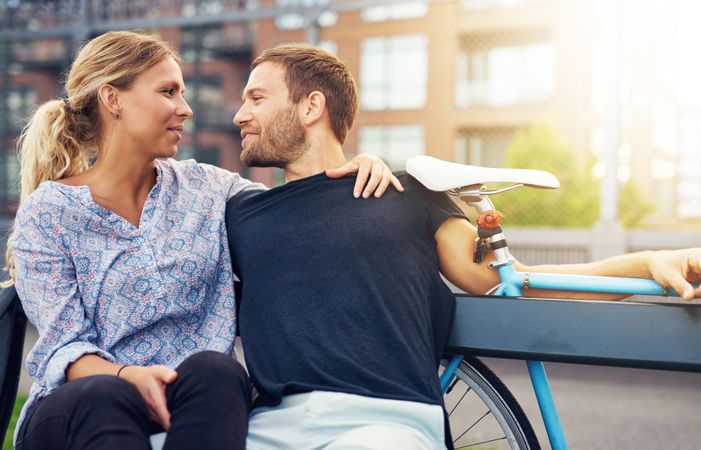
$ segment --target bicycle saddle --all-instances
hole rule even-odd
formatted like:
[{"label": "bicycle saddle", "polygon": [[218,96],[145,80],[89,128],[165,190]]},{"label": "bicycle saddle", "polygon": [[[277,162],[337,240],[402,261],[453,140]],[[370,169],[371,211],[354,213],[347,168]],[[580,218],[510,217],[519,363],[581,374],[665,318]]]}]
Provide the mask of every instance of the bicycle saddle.
[{"label": "bicycle saddle", "polygon": [[554,189],[560,186],[558,179],[553,175],[544,171],[528,169],[515,169],[493,168],[467,165],[450,162],[424,155],[419,155],[408,159],[406,163],[406,171],[430,190],[443,192],[468,186],[502,182],[526,185],[533,187]]}]

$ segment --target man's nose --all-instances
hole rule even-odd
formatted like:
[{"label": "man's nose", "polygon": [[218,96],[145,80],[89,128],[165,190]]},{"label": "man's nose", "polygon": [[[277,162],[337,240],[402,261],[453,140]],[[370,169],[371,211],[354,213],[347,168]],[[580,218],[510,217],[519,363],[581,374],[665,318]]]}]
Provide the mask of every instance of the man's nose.
[{"label": "man's nose", "polygon": [[234,125],[239,126],[239,127],[249,119],[248,114],[246,110],[244,105],[242,105],[235,115],[233,119],[233,121]]}]

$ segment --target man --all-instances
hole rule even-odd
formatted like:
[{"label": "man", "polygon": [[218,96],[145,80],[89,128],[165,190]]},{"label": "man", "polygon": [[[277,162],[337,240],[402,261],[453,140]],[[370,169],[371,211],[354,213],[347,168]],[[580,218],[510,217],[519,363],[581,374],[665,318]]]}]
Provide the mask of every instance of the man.
[{"label": "man", "polygon": [[[248,368],[259,393],[251,418],[247,445],[248,449],[379,448],[432,449],[449,445],[436,369],[453,311],[454,298],[439,276],[439,270],[454,284],[469,292],[482,293],[498,283],[498,273],[488,268],[489,258],[479,265],[471,261],[476,230],[446,195],[430,192],[404,173],[399,176],[406,192],[389,191],[382,200],[355,202],[347,194],[351,179],[330,180],[323,171],[344,162],[342,144],[357,112],[357,90],[347,67],[337,58],[318,49],[302,45],[287,45],[268,50],[255,60],[243,97],[244,103],[234,118],[243,138],[242,162],[250,166],[274,166],[284,168],[287,184],[268,191],[240,193],[231,200],[227,209],[227,224],[234,269],[244,286],[239,321]],[[538,268],[516,265],[520,270],[647,277],[653,274],[658,281],[683,292],[686,298],[701,297],[701,288],[694,291],[685,278],[698,278],[701,250],[682,251],[633,254],[593,264]]]}]

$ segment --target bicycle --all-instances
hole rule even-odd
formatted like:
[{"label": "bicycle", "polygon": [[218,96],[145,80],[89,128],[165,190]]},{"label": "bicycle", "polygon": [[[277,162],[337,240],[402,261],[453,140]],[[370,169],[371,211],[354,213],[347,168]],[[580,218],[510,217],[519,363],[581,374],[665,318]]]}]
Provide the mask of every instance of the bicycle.
[{"label": "bicycle", "polygon": [[[407,172],[429,189],[459,197],[480,215],[477,222],[478,234],[474,258],[479,263],[490,250],[496,257],[490,267],[498,271],[501,282],[493,292],[494,296],[520,297],[522,288],[530,287],[543,289],[658,296],[677,295],[673,290],[669,290],[648,279],[519,273],[514,268],[503,231],[500,226],[501,216],[495,209],[489,196],[524,186],[553,189],[559,187],[558,179],[547,172],[532,170],[487,168],[457,164],[422,155],[409,159],[406,164]],[[495,374],[476,358],[459,354],[441,361],[440,381],[451,423],[454,445],[458,448],[493,448],[498,445],[513,449],[538,449],[540,446],[529,420],[516,400]],[[567,444],[549,386],[543,363],[539,361],[527,361],[528,369],[551,447],[558,450],[567,449]],[[455,410],[467,401],[467,409],[481,411],[475,416],[464,415],[455,420]],[[509,183],[506,187],[491,190],[486,186],[490,183]],[[474,402],[482,402],[481,408],[474,408]]]}]

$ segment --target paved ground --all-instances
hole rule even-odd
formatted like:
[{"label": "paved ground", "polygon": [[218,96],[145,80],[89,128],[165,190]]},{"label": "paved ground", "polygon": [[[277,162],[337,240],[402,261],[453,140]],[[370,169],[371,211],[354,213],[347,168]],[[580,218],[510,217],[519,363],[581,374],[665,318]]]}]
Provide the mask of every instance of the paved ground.
[{"label": "paved ground", "polygon": [[[624,449],[649,450],[658,449],[701,450],[701,373],[688,373],[561,364],[546,364],[551,386],[570,447],[574,450],[583,449],[595,450]],[[549,448],[525,366],[524,362],[496,359],[483,359],[504,380],[526,411],[544,448]]]},{"label": "paved ground", "polygon": [[[687,373],[560,364],[547,364],[550,382],[571,449],[605,450],[620,449],[653,450],[669,449],[678,450],[701,450],[701,373]],[[524,362],[496,359],[483,359],[506,383],[529,416],[544,448],[549,448],[525,366]],[[25,345],[25,353],[37,337],[33,328],[28,331],[28,341]],[[28,377],[24,373],[21,383],[21,389],[26,392],[29,386]]]}]

